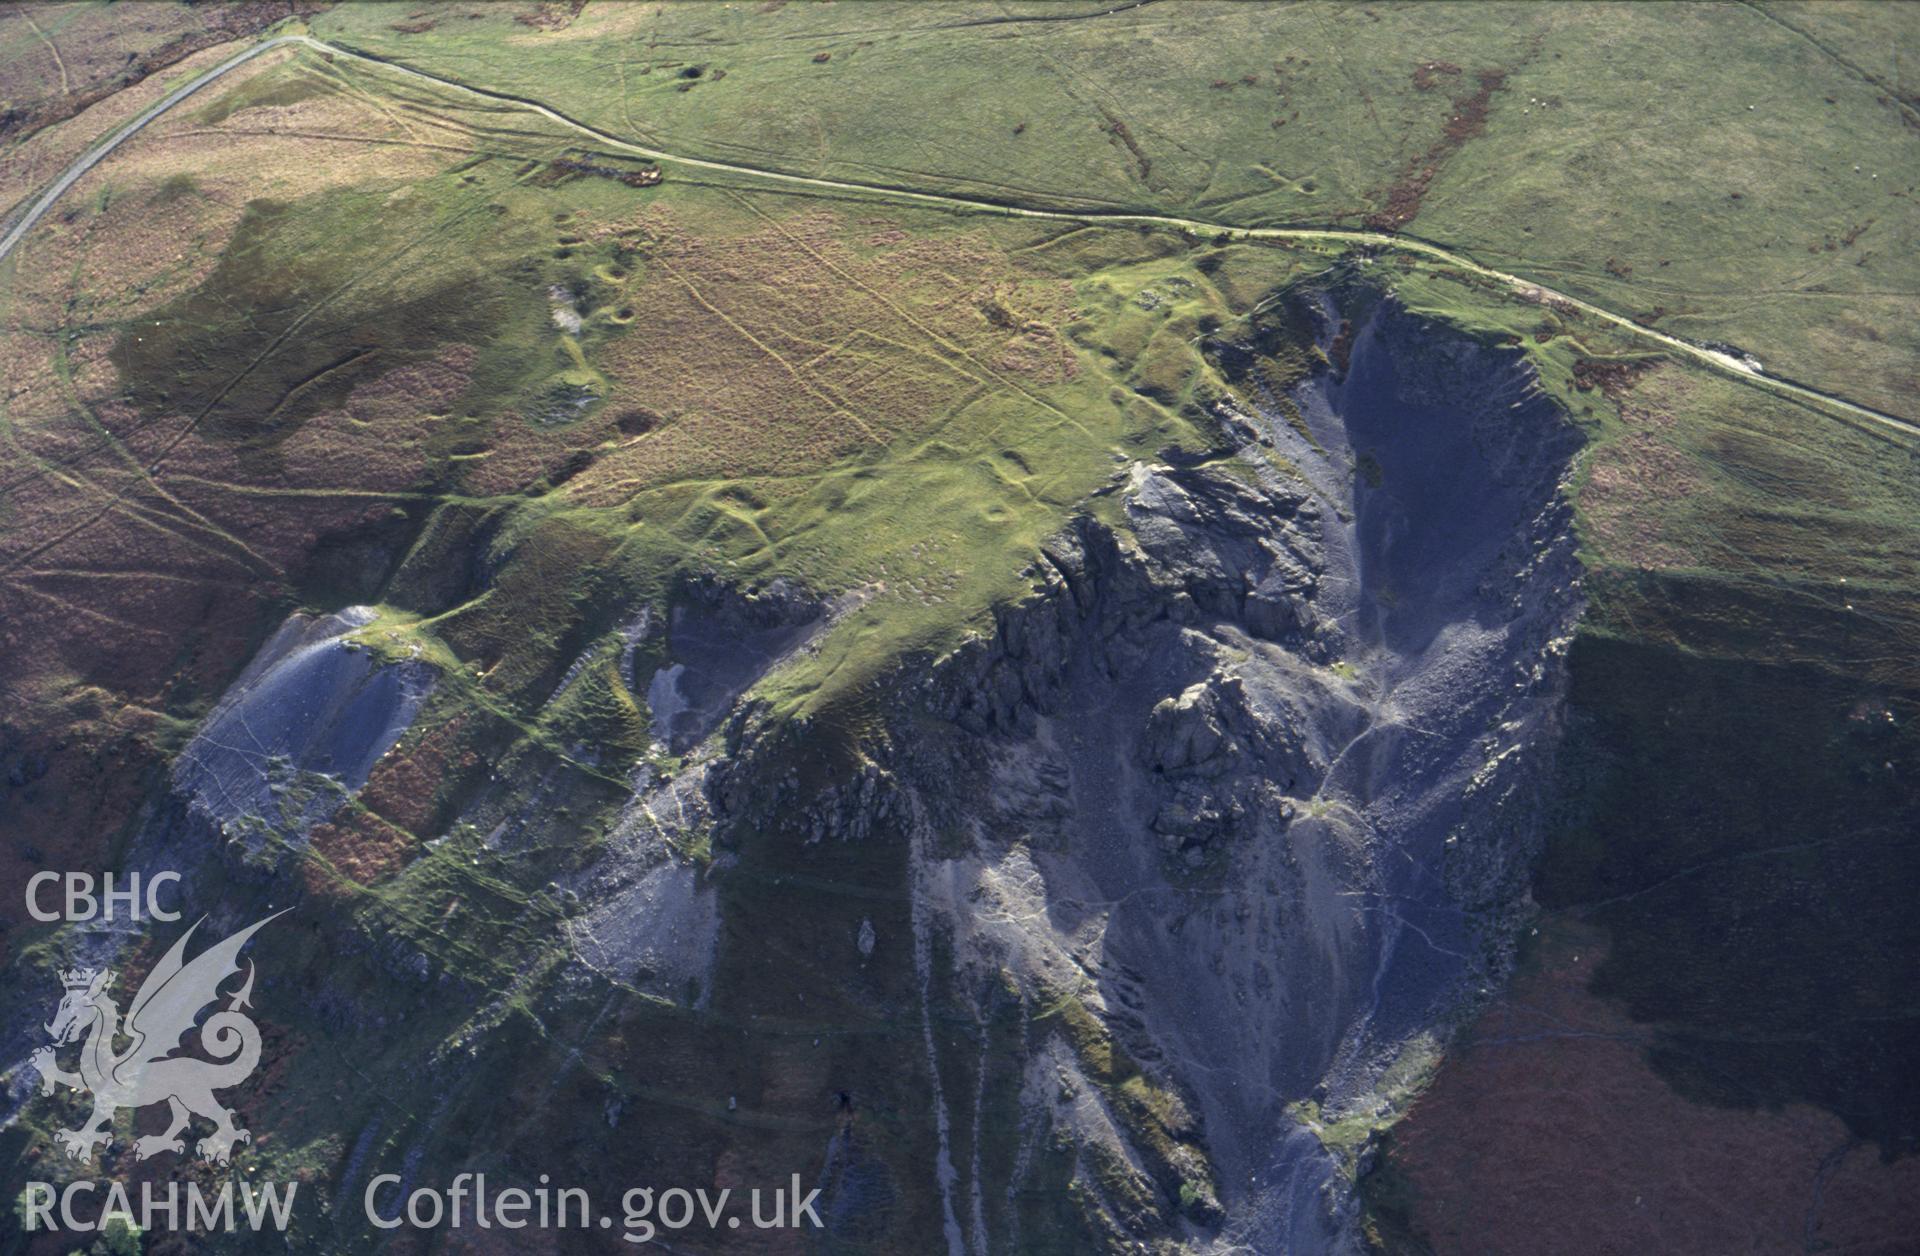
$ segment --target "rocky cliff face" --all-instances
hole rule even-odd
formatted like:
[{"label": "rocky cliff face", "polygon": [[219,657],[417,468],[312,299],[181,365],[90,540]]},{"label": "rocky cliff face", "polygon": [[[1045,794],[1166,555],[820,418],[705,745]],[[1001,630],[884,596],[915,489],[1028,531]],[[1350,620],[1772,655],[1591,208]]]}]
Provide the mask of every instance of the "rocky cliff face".
[{"label": "rocky cliff face", "polygon": [[[832,1250],[1140,1250],[1341,1251],[1356,1243],[1351,1173],[1464,1011],[1504,974],[1561,699],[1561,649],[1581,603],[1563,484],[1579,441],[1518,358],[1383,305],[1325,308],[1324,327],[1354,324],[1325,365],[1283,396],[1255,392],[1215,416],[1240,444],[1210,459],[1120,466],[1108,493],[1044,549],[1028,596],[993,613],[991,629],[944,657],[909,663],[853,711],[774,714],[754,687],[831,634],[846,607],[779,586],[747,593],[711,580],[620,616],[618,631],[566,667],[547,709],[590,682],[645,706],[656,745],[636,760],[572,739],[505,762],[443,762],[422,704],[449,683],[423,661],[382,662],[345,644],[366,613],[288,622],[193,737],[131,846],[130,862],[250,887],[226,914],[329,892],[363,914],[362,930],[315,912],[327,961],[286,979],[393,1091],[432,1096],[424,1115],[364,1121],[331,1189],[344,1201],[389,1160],[424,1180],[513,1129],[576,1128],[577,1175],[740,1181],[817,1167]],[[379,864],[343,832],[351,801],[375,789],[433,838],[406,849],[405,893],[360,894],[344,877]],[[291,859],[323,821],[341,880],[302,883]],[[414,772],[469,774],[443,815],[406,797]],[[497,1112],[498,1085],[546,1066],[572,1081]],[[108,963],[131,939],[101,932],[74,952]],[[630,1121],[632,1108],[680,1113],[669,1128]],[[28,1035],[9,1035],[0,1050],[23,1059]],[[573,816],[606,817],[591,843]],[[28,1097],[15,1069],[9,1109]]]},{"label": "rocky cliff face", "polygon": [[[1348,1183],[1354,1161],[1435,1052],[1456,1015],[1500,978],[1561,697],[1561,650],[1580,603],[1564,483],[1578,437],[1510,354],[1381,306],[1357,332],[1344,375],[1325,370],[1265,413],[1224,416],[1247,440],[1236,456],[1199,466],[1131,465],[1116,489],[1117,510],[1082,521],[1046,551],[1030,598],[997,614],[992,634],[938,663],[895,713],[884,750],[828,808],[827,840],[869,840],[874,817],[897,814],[912,846],[913,944],[929,1022],[971,1017],[982,1058],[963,1062],[929,1030],[926,1053],[943,1153],[939,1182],[951,1251],[1019,1250],[1024,1195],[1063,1164],[1085,1222],[1110,1240],[1179,1238],[1259,1251],[1336,1251],[1354,1242]],[[993,1086],[1018,1086],[1019,1130],[995,1146]],[[1017,1036],[995,1035],[1011,1004],[1019,1009]]]}]

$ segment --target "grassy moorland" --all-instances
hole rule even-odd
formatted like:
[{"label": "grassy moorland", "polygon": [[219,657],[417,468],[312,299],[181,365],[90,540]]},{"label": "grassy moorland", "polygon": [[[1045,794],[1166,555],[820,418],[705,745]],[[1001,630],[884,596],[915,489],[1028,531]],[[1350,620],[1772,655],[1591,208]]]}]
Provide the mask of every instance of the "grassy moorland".
[{"label": "grassy moorland", "polygon": [[1054,207],[1175,213],[1238,225],[1376,225],[1435,240],[1684,335],[1739,343],[1776,369],[1895,412],[1911,412],[1912,320],[1901,316],[1919,285],[1919,107],[1893,67],[1917,40],[1899,5],[1144,5],[1105,15],[1105,6],[853,7],[789,4],[764,13],[754,6],[543,6],[449,5],[407,20],[378,7],[342,6],[315,19],[317,35],[425,70],[540,100],[573,118],[669,151],[808,175]]},{"label": "grassy moorland", "polygon": [[[1162,212],[1224,223],[1353,225],[1426,237],[1680,334],[1734,341],[1790,375],[1913,416],[1916,136],[1895,55],[1912,35],[1891,6],[1141,6],[1103,17],[1092,7],[454,5],[337,7],[313,19],[319,37],[551,108],[666,151],[874,186],[868,195],[645,164],[522,108],[307,49],[275,51],[164,118],[89,175],[0,267],[0,679],[5,859],[102,863],[124,839],[178,747],[267,630],[291,609],[376,604],[366,646],[440,666],[434,705],[347,808],[294,853],[302,890],[340,909],[268,954],[299,988],[388,997],[391,944],[461,984],[343,1061],[324,1005],[287,1013],[283,1073],[250,1097],[275,1135],[250,1165],[331,1175],[350,1154],[342,1129],[451,1162],[621,1108],[641,1129],[673,1128],[683,1163],[774,1169],[816,1157],[835,1121],[808,1106],[831,1076],[871,1078],[868,1136],[924,1164],[930,1140],[913,1026],[884,1013],[909,997],[911,964],[885,953],[857,989],[842,963],[846,910],[908,933],[899,850],[746,848],[728,879],[718,1002],[569,985],[566,912],[546,883],[603,843],[651,746],[647,709],[618,673],[622,626],[696,580],[796,588],[849,608],[815,649],[767,680],[759,696],[854,752],[873,696],[977,627],[1049,536],[1134,460],[1215,447],[1206,404],[1229,391],[1200,347],[1220,329],[1260,324],[1280,378],[1313,362],[1274,296],[1327,271],[1525,352],[1592,440],[1575,488],[1593,612],[1575,645],[1566,804],[1534,889],[1556,919],[1607,930],[1611,948],[1592,990],[1628,1009],[1664,1087],[1638,1135],[1684,1128],[1704,1107],[1815,1104],[1893,1154],[1920,1130],[1899,1062],[1910,1051],[1912,926],[1894,889],[1912,883],[1920,524],[1911,444],[1671,360],[1620,329],[1433,262],[1098,223],[1098,210]],[[12,101],[62,97],[48,45],[103,19],[74,5],[37,20],[0,14],[0,62]],[[47,170],[136,108],[151,79],[5,142]],[[663,1145],[630,1137],[556,1151],[584,1183],[669,1180]],[[888,198],[887,186],[1087,212],[1087,225],[952,212]],[[502,854],[458,818],[507,817],[536,798],[524,843]],[[421,1060],[477,1059],[457,1094],[418,1094]],[[892,1241],[938,1242],[927,1195],[903,1202]],[[1091,1015],[1049,1011],[1083,1054],[1111,1053]],[[940,1025],[937,1051],[969,1057],[971,1028]],[[15,927],[12,954],[48,945],[46,933]],[[1041,1174],[1065,1195],[1071,1153]],[[789,988],[834,992],[802,1013]]]},{"label": "grassy moorland", "polygon": [[[601,537],[600,559],[656,580],[691,562],[761,583],[784,575],[811,589],[861,592],[870,605],[850,618],[851,658],[941,647],[977,609],[1013,586],[1024,555],[1112,473],[1115,459],[1206,439],[1192,424],[1212,383],[1193,338],[1248,309],[1300,263],[1284,246],[1219,248],[1176,235],[966,216],[866,200],[778,192],[727,178],[634,187],[632,158],[589,150],[536,116],[307,51],[284,53],[158,125],[44,230],[49,245],[16,258],[10,294],[22,390],[9,407],[9,431],[26,466],[14,496],[49,495],[9,540],[14,568],[97,543],[94,522],[139,516],[196,565],[217,553],[237,573],[304,596],[375,597],[382,581],[343,573],[444,509],[518,505],[503,550],[553,528]],[[496,633],[525,653],[525,628],[494,628],[502,598],[435,611],[476,650]],[[292,501],[368,520],[320,529],[266,511]],[[329,533],[329,559],[270,534],[281,526]],[[37,331],[63,309],[86,328],[62,339]],[[406,504],[390,519],[368,505],[385,493]],[[1157,282],[1173,299],[1134,299]]]},{"label": "grassy moorland", "polygon": [[287,0],[245,0],[234,4],[198,5],[159,0],[128,10],[83,0],[19,6],[0,16],[0,141],[8,155],[0,170],[0,223],[9,222],[23,199],[49,182],[63,167],[97,138],[157,99],[181,75],[217,62],[296,10]]}]

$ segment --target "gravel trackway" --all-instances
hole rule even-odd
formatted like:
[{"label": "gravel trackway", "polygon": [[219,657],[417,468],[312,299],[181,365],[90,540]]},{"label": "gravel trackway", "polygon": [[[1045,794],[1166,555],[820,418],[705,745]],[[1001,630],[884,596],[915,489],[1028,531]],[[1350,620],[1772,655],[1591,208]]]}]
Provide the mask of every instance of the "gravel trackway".
[{"label": "gravel trackway", "polygon": [[1075,223],[1150,226],[1231,237],[1236,240],[1322,240],[1393,249],[1440,262],[1498,282],[1535,301],[1561,302],[1751,385],[1910,437],[1920,436],[1920,423],[1856,403],[1829,392],[1767,373],[1743,358],[1647,327],[1626,316],[1530,280],[1486,266],[1436,244],[1401,235],[1328,228],[1249,228],[1165,215],[1046,210],[882,185],[825,179],[681,155],[639,145],[569,117],[537,101],[478,87],[300,34],[273,37],[215,66],[178,88],[75,161],[0,240],[1,261],[69,188],[129,137],[197,91],[263,53],[284,45],[301,44],[319,52],[380,65],[391,71],[526,109],[599,142],[665,164],[719,172],[769,182],[849,192],[968,211]]}]

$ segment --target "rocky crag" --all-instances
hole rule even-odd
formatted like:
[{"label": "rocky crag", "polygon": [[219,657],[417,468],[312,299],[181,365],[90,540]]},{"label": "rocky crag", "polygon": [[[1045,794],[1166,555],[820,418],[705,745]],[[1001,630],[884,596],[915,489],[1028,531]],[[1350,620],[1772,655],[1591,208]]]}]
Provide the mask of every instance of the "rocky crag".
[{"label": "rocky crag", "polygon": [[[1130,465],[1114,488],[1118,510],[1084,518],[1045,551],[1030,598],[996,612],[992,630],[906,685],[861,768],[817,797],[803,842],[908,842],[912,938],[880,940],[912,949],[928,1029],[923,1066],[936,1108],[942,1224],[950,1251],[1028,1250],[1037,1216],[1025,1201],[1047,1175],[1065,1173],[1082,1222],[1106,1241],[1177,1240],[1228,1250],[1340,1251],[1357,1241],[1349,1181],[1375,1130],[1389,1123],[1464,1011],[1502,977],[1516,926],[1562,699],[1562,654],[1581,604],[1565,481],[1580,440],[1512,352],[1467,339],[1383,304],[1366,317],[1345,360],[1255,410],[1224,407],[1221,424],[1244,441],[1232,455],[1198,465]],[[742,828],[759,825],[751,725],[727,774]]]},{"label": "rocky crag", "polygon": [[[406,894],[361,894],[358,933],[318,921],[326,963],[297,974],[270,968],[263,997],[299,988],[319,1032],[354,1034],[364,1072],[421,1103],[370,1115],[327,1171],[334,1201],[351,1201],[376,1164],[401,1163],[407,1184],[443,1176],[514,1129],[555,1128],[554,1105],[588,1105],[565,1151],[578,1173],[747,1180],[805,1163],[824,1192],[827,1250],[1107,1250],[1342,1251],[1359,1242],[1351,1178],[1462,1017],[1502,976],[1527,908],[1524,885],[1562,706],[1562,651],[1582,604],[1565,485],[1580,438],[1511,352],[1354,293],[1318,297],[1319,365],[1273,392],[1251,371],[1213,416],[1230,441],[1211,456],[1129,464],[1034,564],[1031,594],[993,611],[989,629],[943,657],[908,660],[854,711],[780,711],[761,682],[826,638],[855,599],[696,581],[621,621],[615,682],[650,713],[655,752],[627,765],[584,743],[485,772],[409,868]],[[294,867],[312,832],[359,793],[441,690],[432,660],[382,658],[352,641],[373,613],[353,610],[284,626],[191,739],[129,849],[129,863],[229,885],[226,917],[313,892]],[[66,951],[117,963],[132,937],[93,932]],[[537,1096],[499,1104],[541,1051],[554,1071]],[[590,847],[577,840],[575,812],[610,816]],[[545,887],[513,889],[508,870],[538,866]],[[551,705],[589,671],[586,654],[562,675]],[[17,1068],[8,1095],[16,1114],[29,1095]],[[1259,351],[1220,338],[1219,361]]]}]

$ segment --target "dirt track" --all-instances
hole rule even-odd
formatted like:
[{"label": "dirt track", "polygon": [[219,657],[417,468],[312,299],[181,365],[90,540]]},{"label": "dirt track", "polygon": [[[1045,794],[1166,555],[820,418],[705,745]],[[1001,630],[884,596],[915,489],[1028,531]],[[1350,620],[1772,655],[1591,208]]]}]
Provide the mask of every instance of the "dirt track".
[{"label": "dirt track", "polygon": [[1195,219],[1150,214],[1055,211],[883,185],[824,179],[681,155],[637,144],[565,115],[540,102],[420,71],[383,58],[300,34],[273,37],[207,71],[171,93],[72,164],[0,240],[1,261],[69,188],[129,137],[208,84],[273,48],[299,43],[320,52],[380,65],[394,72],[521,107],[602,143],[661,163],[784,184],[858,193],[967,211],[1068,222],[1153,226],[1242,240],[1326,240],[1393,249],[1440,262],[1498,282],[1533,299],[1561,302],[1745,382],[1814,406],[1829,415],[1863,421],[1908,437],[1920,436],[1920,423],[1853,402],[1826,390],[1772,375],[1739,357],[1646,327],[1628,317],[1522,277],[1486,266],[1442,246],[1403,235],[1369,231],[1322,228],[1244,228]]}]

